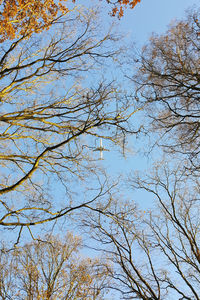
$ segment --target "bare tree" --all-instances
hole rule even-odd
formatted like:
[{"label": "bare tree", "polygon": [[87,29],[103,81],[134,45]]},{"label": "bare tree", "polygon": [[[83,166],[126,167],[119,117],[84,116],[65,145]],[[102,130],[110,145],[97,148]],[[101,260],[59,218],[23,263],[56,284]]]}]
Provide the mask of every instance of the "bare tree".
[{"label": "bare tree", "polygon": [[[159,132],[159,137],[157,143],[159,146],[163,146],[165,151],[183,155],[191,162],[190,166],[191,170],[199,170],[199,145],[200,141],[199,134],[199,125],[200,109],[199,105],[200,89],[200,67],[199,63],[200,55],[200,34],[199,9],[189,11],[185,20],[173,22],[166,33],[162,35],[154,35],[150,38],[149,42],[143,49],[141,55],[138,59],[136,68],[136,72],[132,79],[135,83],[136,89],[136,95],[141,102],[147,106],[147,114],[149,118],[153,132]],[[147,129],[149,132],[149,123]]]},{"label": "bare tree", "polygon": [[[104,195],[106,190],[105,184],[101,181],[92,151],[95,147],[96,138],[100,137],[118,145],[124,140],[127,133],[134,132],[128,121],[134,112],[134,107],[130,105],[129,100],[114,82],[106,82],[106,61],[108,66],[123,51],[117,46],[119,38],[109,31],[105,35],[105,29],[99,25],[99,16],[93,11],[75,10],[53,22],[49,30],[38,33],[24,34],[17,39],[4,41],[0,46],[0,91],[1,111],[0,116],[1,138],[0,154],[1,176],[0,192],[1,196],[0,225],[9,228],[20,227],[19,236],[24,226],[28,227],[56,219],[67,214],[73,210],[84,206],[87,207],[99,197]],[[85,188],[91,187],[94,180],[100,185],[87,194]],[[77,183],[81,189],[78,197],[77,193]],[[88,184],[89,173],[92,176]]]},{"label": "bare tree", "polygon": [[154,203],[150,209],[145,212],[129,202],[125,207],[123,212],[119,208],[119,204],[109,209],[105,215],[100,212],[99,217],[90,214],[85,221],[85,225],[91,227],[92,225],[94,239],[102,246],[96,246],[97,249],[103,251],[114,264],[113,269],[109,275],[114,281],[110,286],[111,289],[118,291],[123,299],[153,299],[157,300],[166,299],[199,299],[200,291],[200,255],[199,242],[200,238],[199,219],[199,182],[188,178],[180,168],[172,169],[166,163],[164,169],[159,165],[155,172],[142,179],[138,177],[133,178],[128,182],[132,182],[133,187],[145,191],[144,196],[148,197],[150,192],[153,195]]}]

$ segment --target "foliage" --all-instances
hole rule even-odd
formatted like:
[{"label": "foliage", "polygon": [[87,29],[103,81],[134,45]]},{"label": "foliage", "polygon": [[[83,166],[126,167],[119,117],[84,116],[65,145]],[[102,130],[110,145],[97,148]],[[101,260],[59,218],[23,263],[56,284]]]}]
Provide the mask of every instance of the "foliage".
[{"label": "foliage", "polygon": [[[117,15],[119,18],[123,17],[124,13],[124,9],[128,7],[132,9],[142,0],[117,0],[119,1],[114,2],[114,7],[112,11],[112,15],[115,16]],[[109,2],[111,1],[107,0],[108,3],[111,3]]]},{"label": "foliage", "polygon": [[32,243],[26,244],[23,247],[7,253],[1,253],[0,262],[1,267],[0,276],[0,295],[4,300],[9,299],[64,299],[78,300],[103,299],[104,289],[106,286],[108,265],[103,265],[100,259],[81,258],[80,253],[82,243],[80,238],[69,233],[62,240],[57,236],[47,235],[45,239],[33,241]]},{"label": "foliage", "polygon": [[29,37],[32,33],[37,32],[37,33],[49,28],[54,22],[58,21],[61,15],[68,13],[68,10],[64,4],[62,3],[67,1],[65,0],[61,1],[45,0],[41,1],[31,0],[8,0],[10,1],[1,0],[0,3],[2,10],[0,16],[0,32],[1,42],[10,39],[19,38],[21,35]]}]

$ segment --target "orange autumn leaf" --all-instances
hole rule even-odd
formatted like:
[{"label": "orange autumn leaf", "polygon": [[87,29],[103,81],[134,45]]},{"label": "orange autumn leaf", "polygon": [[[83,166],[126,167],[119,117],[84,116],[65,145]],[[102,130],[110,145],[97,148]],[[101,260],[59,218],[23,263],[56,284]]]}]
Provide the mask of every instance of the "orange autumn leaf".
[{"label": "orange autumn leaf", "polygon": [[40,1],[36,0],[0,0],[0,41],[2,42],[7,39],[13,39],[22,35],[28,36],[35,32],[41,32],[42,30],[47,29],[51,26],[52,22],[56,20],[61,14],[65,14],[69,11],[66,6],[64,6],[62,2],[66,2],[66,0],[59,1],[49,0],[44,0]]},{"label": "orange autumn leaf", "polygon": [[[124,14],[124,9],[128,8],[128,7],[132,9],[142,0],[132,0],[134,1],[128,0],[118,0],[115,4],[114,8],[112,10],[112,16],[118,16],[118,18],[121,18]],[[108,0],[107,2],[109,2]]]}]

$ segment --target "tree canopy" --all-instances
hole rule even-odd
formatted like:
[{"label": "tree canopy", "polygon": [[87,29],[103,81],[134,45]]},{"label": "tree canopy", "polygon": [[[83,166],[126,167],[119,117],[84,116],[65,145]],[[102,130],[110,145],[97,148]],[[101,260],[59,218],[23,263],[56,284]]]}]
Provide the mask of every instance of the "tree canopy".
[{"label": "tree canopy", "polygon": [[[165,299],[200,300],[200,268],[199,169],[199,153],[200,43],[199,9],[190,10],[185,19],[172,23],[165,34],[153,35],[138,55],[129,55],[129,50],[122,45],[122,37],[101,22],[99,13],[95,9],[78,8],[71,3],[64,1],[1,1],[0,86],[0,142],[0,230],[14,236],[11,246],[2,241],[0,252],[0,296],[4,299],[89,299],[107,299],[106,293],[125,299],[161,300]],[[112,180],[98,161],[97,151],[104,151],[101,140],[111,146],[124,151],[128,135],[139,138],[152,161],[153,151],[157,151],[148,172],[132,172],[126,178],[126,183],[122,182],[122,176],[116,181]],[[140,1],[107,1],[113,9],[111,14],[122,16],[124,7],[133,7]],[[126,72],[132,66],[131,73],[126,76],[126,91],[123,85],[121,69]],[[81,250],[88,250],[91,257],[98,251],[98,258],[91,258],[81,254]],[[65,231],[73,229],[83,235],[83,243],[79,237]],[[135,199],[141,190],[142,202]],[[33,242],[25,241],[28,235]],[[139,110],[141,115],[133,118]],[[146,141],[150,137],[150,148]],[[110,75],[114,69],[115,78]],[[36,228],[36,236],[31,228]],[[53,234],[59,230],[60,236]]]}]

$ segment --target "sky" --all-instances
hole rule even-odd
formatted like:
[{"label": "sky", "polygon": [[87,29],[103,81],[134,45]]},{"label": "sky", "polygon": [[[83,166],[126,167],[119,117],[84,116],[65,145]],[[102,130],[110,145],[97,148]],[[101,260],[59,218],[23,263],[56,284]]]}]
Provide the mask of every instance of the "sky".
[{"label": "sky", "polygon": [[182,18],[186,10],[194,5],[199,6],[199,0],[142,0],[133,10],[126,10],[124,17],[120,20],[121,28],[127,32],[129,32],[130,38],[137,43],[142,44],[148,39],[152,32],[161,33],[166,31],[167,27],[171,21]]}]

